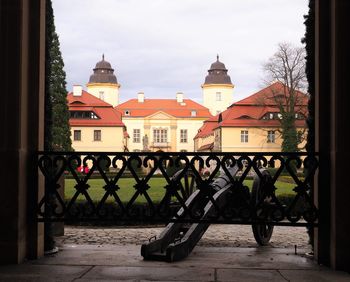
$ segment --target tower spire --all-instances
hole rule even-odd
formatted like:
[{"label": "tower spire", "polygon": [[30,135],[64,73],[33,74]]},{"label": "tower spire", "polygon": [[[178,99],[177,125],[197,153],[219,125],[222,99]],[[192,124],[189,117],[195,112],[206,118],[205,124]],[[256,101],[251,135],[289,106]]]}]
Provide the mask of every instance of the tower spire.
[{"label": "tower spire", "polygon": [[217,53],[217,61],[219,61],[219,55]]},{"label": "tower spire", "polygon": [[104,52],[102,55],[102,59],[104,62]]}]

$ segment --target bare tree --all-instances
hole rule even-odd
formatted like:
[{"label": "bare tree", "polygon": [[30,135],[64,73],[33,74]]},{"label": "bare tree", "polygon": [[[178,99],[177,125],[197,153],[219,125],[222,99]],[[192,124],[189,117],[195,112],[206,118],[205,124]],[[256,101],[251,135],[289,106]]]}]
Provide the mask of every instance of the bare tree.
[{"label": "bare tree", "polygon": [[305,130],[297,130],[296,123],[297,119],[304,119],[306,115],[307,100],[308,100],[307,96],[300,91],[307,89],[307,83],[305,71],[305,57],[306,55],[304,47],[297,47],[287,43],[279,43],[277,52],[263,65],[266,76],[264,81],[270,85],[274,83],[280,87],[271,87],[270,99],[272,99],[279,111],[278,118],[281,125],[280,133],[283,140],[282,143],[282,151],[287,152],[291,152],[298,151],[298,144],[302,141],[302,137],[305,136]]}]

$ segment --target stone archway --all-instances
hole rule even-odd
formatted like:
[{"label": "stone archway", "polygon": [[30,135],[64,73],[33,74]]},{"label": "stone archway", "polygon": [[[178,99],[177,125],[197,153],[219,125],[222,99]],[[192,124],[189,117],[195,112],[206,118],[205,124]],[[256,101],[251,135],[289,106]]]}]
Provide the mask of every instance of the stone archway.
[{"label": "stone archway", "polygon": [[[0,169],[3,190],[0,200],[0,213],[2,225],[7,228],[7,232],[1,232],[0,239],[1,254],[0,263],[20,263],[26,258],[34,258],[43,255],[43,239],[42,224],[37,224],[32,217],[34,210],[33,206],[42,190],[42,180],[38,179],[33,157],[36,152],[43,149],[44,85],[45,37],[45,0],[5,0],[0,2],[1,24],[1,68],[2,98],[0,117],[2,164],[6,164]],[[350,154],[348,147],[347,127],[347,115],[350,95],[347,95],[348,67],[350,60],[350,46],[347,38],[349,22],[350,2],[345,0],[330,0],[326,1],[316,0],[316,112],[316,150],[320,152],[322,162],[317,183],[316,196],[320,205],[321,222],[316,235],[316,254],[319,262],[330,266],[335,269],[350,271],[350,259],[348,234],[350,231],[349,206],[350,191],[347,187],[348,161]]]},{"label": "stone archway", "polygon": [[0,2],[0,35],[1,47],[0,58],[2,71],[0,77],[2,87],[0,109],[0,122],[1,138],[0,145],[2,156],[0,174],[2,185],[0,201],[0,215],[3,230],[7,232],[1,232],[0,239],[0,263],[20,263],[26,258],[36,258],[43,255],[43,225],[35,223],[35,203],[43,190],[42,179],[38,179],[38,173],[34,158],[37,151],[43,149],[44,99],[45,67],[45,0],[5,0]]}]

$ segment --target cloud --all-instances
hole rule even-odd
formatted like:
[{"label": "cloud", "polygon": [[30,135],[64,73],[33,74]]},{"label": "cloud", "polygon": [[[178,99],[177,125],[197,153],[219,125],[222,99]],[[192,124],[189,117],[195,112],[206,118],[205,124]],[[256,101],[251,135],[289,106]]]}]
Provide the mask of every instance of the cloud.
[{"label": "cloud", "polygon": [[303,15],[307,13],[307,0],[272,0],[268,1],[254,0],[239,1],[235,0],[173,0],[53,0],[56,28],[59,35],[67,76],[67,86],[69,91],[73,84],[86,84],[95,65],[103,53],[114,69],[121,86],[121,101],[136,97],[137,91],[144,91],[147,97],[175,97],[176,91],[183,91],[186,96],[201,101],[201,87],[211,63],[215,61],[217,52],[228,69],[235,87],[235,97],[244,97],[255,92],[261,82],[261,64],[274,54],[278,42],[287,41],[298,45],[304,33]]}]

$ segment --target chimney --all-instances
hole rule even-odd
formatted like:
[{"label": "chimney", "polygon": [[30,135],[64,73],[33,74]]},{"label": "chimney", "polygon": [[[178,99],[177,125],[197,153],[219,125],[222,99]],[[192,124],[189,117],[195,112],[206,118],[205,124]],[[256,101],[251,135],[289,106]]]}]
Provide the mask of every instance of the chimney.
[{"label": "chimney", "polygon": [[138,95],[138,101],[139,103],[143,103],[144,101],[144,92],[139,92]]},{"label": "chimney", "polygon": [[177,92],[176,94],[176,98],[178,103],[183,103],[184,102],[183,99],[184,94],[181,92]]},{"label": "chimney", "polygon": [[73,96],[82,96],[82,91],[83,89],[81,85],[74,85],[73,88]]}]

